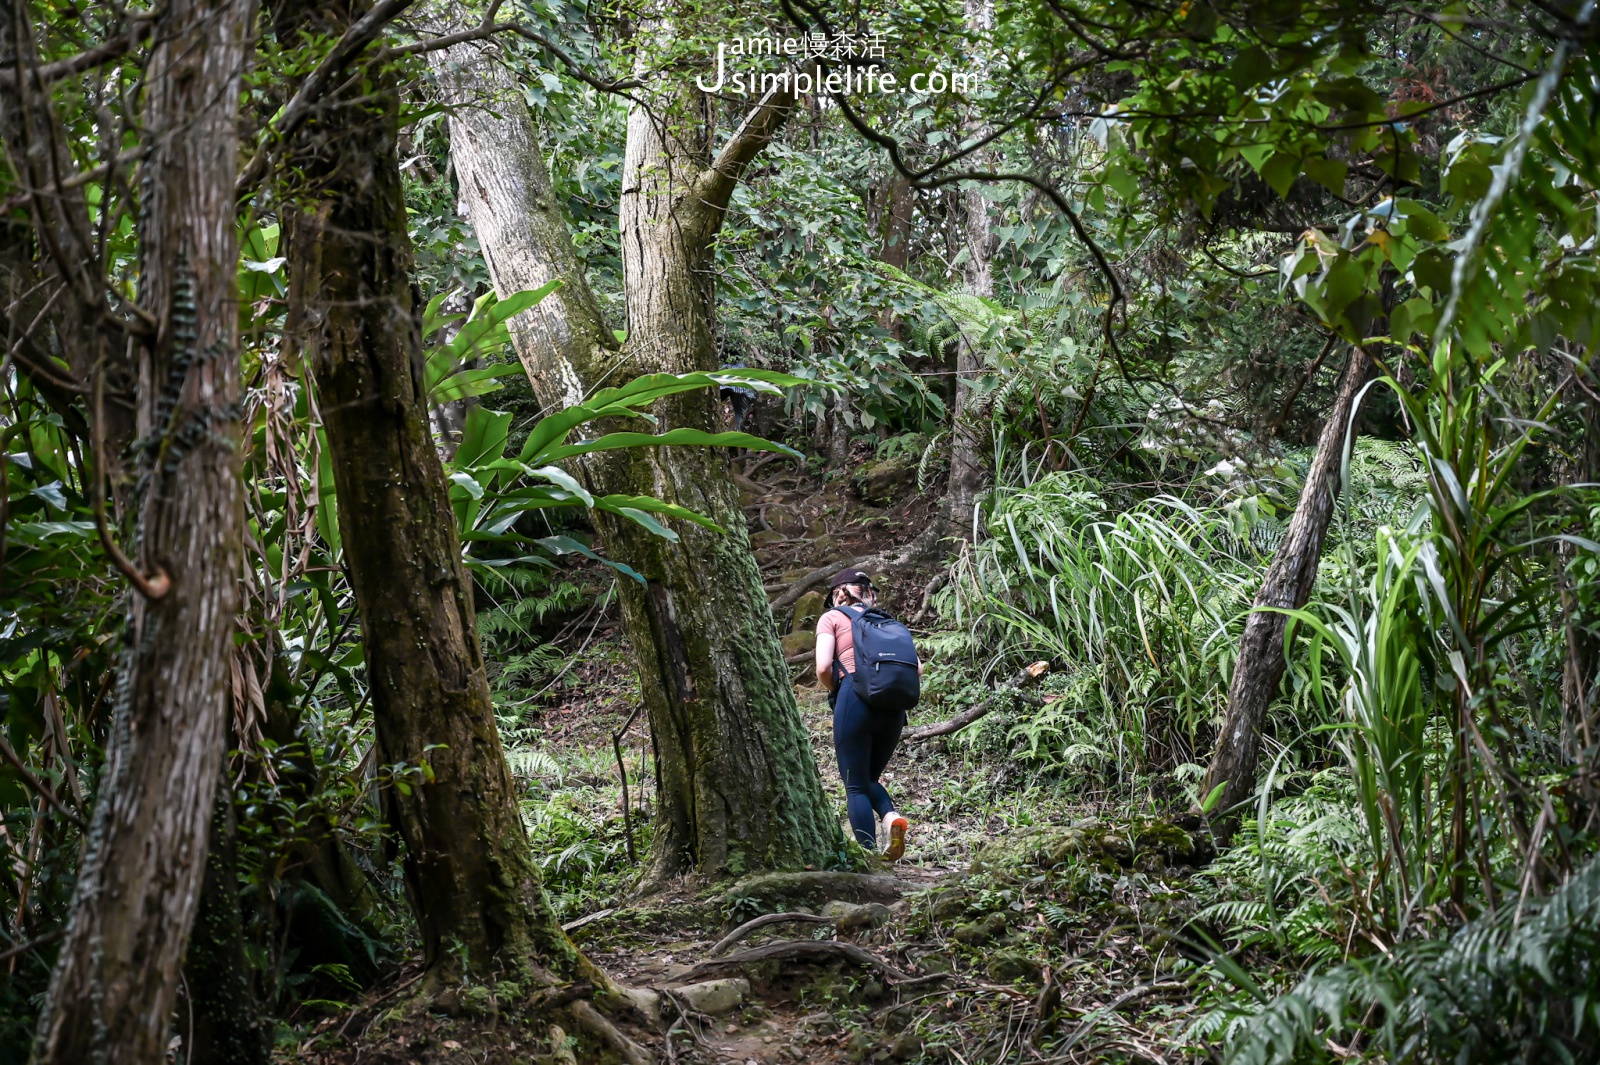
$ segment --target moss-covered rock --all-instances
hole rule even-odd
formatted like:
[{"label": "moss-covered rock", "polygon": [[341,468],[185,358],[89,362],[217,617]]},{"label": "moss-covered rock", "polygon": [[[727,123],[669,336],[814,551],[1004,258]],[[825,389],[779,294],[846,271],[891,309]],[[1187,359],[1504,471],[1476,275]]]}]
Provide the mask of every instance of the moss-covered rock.
[{"label": "moss-covered rock", "polygon": [[874,902],[887,903],[896,901],[916,885],[887,876],[831,871],[802,871],[760,874],[740,880],[724,893],[723,902],[728,912],[735,912],[743,919],[756,914],[778,912],[806,907],[820,907],[833,900],[860,903]]},{"label": "moss-covered rock", "polygon": [[986,966],[986,972],[993,981],[1004,983],[1038,982],[1042,970],[1039,963],[1020,951],[1010,950],[1003,950],[994,954],[989,960]]},{"label": "moss-covered rock", "polygon": [[791,617],[790,632],[805,632],[809,635],[814,632],[814,625],[824,608],[824,593],[819,590],[813,590],[800,597],[795,603]]},{"label": "moss-covered rock", "polygon": [[884,506],[891,504],[916,482],[916,462],[908,456],[897,455],[885,459],[868,462],[860,466],[852,478],[852,485],[863,500],[873,505]]},{"label": "moss-covered rock", "polygon": [[1022,831],[983,847],[974,859],[973,872],[998,873],[1024,865],[1047,870],[1073,861],[1109,871],[1136,867],[1156,871],[1169,865],[1198,865],[1212,857],[1209,841],[1174,822],[1155,819],[1138,819],[1124,823],[1105,823],[1093,818],[1065,827],[1042,827]]},{"label": "moss-covered rock", "polygon": [[950,937],[957,942],[970,947],[980,946],[993,940],[1004,934],[1007,922],[1003,913],[992,913],[980,920],[958,925],[951,932]]},{"label": "moss-covered rock", "polygon": [[806,631],[794,631],[782,637],[781,642],[784,654],[786,658],[802,654],[814,648],[816,638],[814,633]]}]

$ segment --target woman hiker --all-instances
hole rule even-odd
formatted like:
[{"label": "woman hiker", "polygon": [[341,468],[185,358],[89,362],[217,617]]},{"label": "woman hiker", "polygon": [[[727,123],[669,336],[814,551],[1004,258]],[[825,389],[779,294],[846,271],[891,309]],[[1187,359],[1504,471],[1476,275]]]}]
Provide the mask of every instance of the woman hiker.
[{"label": "woman hiker", "polygon": [[834,743],[841,777],[846,788],[848,818],[856,840],[865,848],[876,851],[878,822],[881,817],[888,842],[882,857],[891,862],[902,858],[909,822],[895,810],[893,802],[879,779],[900,738],[906,719],[903,711],[888,712],[869,708],[853,690],[855,662],[852,622],[859,610],[876,605],[876,595],[869,576],[858,569],[845,569],[833,577],[825,609],[817,621],[815,661],[818,679],[830,693]]}]

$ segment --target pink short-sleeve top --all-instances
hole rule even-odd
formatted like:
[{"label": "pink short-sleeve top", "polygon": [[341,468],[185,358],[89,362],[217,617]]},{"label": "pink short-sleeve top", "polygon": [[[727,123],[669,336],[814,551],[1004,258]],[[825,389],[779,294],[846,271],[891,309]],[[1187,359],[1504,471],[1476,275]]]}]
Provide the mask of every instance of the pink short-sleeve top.
[{"label": "pink short-sleeve top", "polygon": [[855,669],[855,659],[853,645],[852,618],[844,611],[829,608],[818,619],[816,629],[817,635],[830,634],[834,635],[834,658],[846,673],[853,673]]}]

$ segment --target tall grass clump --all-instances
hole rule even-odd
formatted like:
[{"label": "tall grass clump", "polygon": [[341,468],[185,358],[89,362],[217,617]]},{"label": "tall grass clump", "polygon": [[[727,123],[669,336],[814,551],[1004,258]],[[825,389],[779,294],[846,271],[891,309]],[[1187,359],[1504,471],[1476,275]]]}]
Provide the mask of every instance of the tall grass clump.
[{"label": "tall grass clump", "polygon": [[975,654],[989,666],[1047,657],[1068,672],[1066,712],[1086,717],[1100,735],[1114,732],[1119,764],[1126,768],[1169,767],[1194,760],[1206,730],[1225,704],[1243,611],[1247,610],[1262,560],[1248,540],[1237,536],[1227,513],[1204,511],[1172,496],[1156,496],[1112,515],[1090,481],[1075,473],[1057,472],[1023,487],[997,489],[988,505],[986,538],[957,559],[941,608]]}]

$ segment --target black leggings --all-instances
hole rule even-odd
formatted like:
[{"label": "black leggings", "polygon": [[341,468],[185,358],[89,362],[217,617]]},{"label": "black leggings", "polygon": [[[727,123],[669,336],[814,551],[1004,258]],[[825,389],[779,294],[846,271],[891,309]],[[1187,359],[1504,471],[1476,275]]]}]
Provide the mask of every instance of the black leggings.
[{"label": "black leggings", "polygon": [[905,721],[904,713],[875,711],[867,707],[853,692],[852,675],[846,674],[842,679],[833,702],[833,737],[841,777],[846,787],[848,819],[856,839],[863,847],[876,848],[877,819],[894,809],[893,801],[878,779],[898,744]]}]

